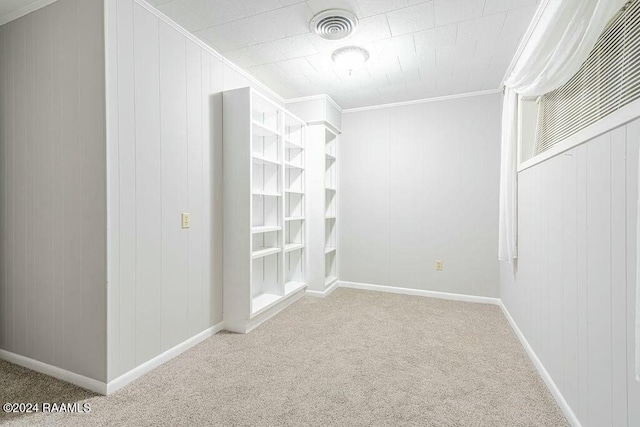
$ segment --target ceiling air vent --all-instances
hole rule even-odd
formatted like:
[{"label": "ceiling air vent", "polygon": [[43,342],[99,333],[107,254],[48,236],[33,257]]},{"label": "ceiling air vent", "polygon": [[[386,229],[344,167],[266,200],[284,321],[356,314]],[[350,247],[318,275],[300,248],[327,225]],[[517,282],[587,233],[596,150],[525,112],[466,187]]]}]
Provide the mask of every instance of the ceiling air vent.
[{"label": "ceiling air vent", "polygon": [[313,17],[310,23],[310,30],[325,39],[332,40],[339,40],[345,38],[354,32],[357,28],[358,22],[356,15],[349,11],[340,9],[331,9],[319,13]]}]

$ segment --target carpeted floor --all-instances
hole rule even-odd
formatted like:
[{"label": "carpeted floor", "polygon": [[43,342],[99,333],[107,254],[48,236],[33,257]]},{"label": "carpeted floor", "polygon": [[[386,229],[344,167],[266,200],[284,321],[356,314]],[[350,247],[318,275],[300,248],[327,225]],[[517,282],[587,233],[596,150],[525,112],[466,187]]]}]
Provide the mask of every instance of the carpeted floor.
[{"label": "carpeted floor", "polygon": [[98,396],[68,384],[0,361],[0,402],[86,402],[91,404],[91,413],[8,416],[0,413],[0,422],[12,425],[49,425],[178,426],[182,425],[261,426],[358,426],[363,425],[386,426],[562,426],[568,424],[497,306],[345,289],[339,289],[326,299],[304,298],[248,335],[220,333],[160,367],[112,396]]}]

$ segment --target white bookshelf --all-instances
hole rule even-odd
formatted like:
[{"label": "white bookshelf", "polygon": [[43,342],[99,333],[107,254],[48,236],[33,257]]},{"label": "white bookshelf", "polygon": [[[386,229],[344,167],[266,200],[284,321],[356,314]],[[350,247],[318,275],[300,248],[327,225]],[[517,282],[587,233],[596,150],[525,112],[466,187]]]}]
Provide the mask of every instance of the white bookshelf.
[{"label": "white bookshelf", "polygon": [[325,210],[324,214],[325,224],[325,288],[332,285],[338,280],[338,255],[337,251],[338,227],[337,221],[338,207],[338,165],[337,152],[339,136],[330,129],[326,127],[324,136],[325,180]]},{"label": "white bookshelf", "polygon": [[324,124],[314,124],[307,127],[307,146],[308,156],[306,166],[308,188],[307,189],[308,230],[307,251],[309,259],[308,274],[308,282],[309,290],[322,293],[335,283],[338,277],[338,164],[338,134]]},{"label": "white bookshelf", "polygon": [[301,296],[307,282],[305,264],[305,159],[304,122],[249,87],[223,93],[224,205],[224,319],[226,328],[235,332],[246,333],[282,308],[296,295]]}]

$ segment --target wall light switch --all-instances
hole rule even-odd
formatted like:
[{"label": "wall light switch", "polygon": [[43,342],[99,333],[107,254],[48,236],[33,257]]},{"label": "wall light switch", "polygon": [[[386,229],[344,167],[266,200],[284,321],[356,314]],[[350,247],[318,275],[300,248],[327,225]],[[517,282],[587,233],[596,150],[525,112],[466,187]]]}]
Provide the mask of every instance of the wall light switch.
[{"label": "wall light switch", "polygon": [[190,213],[182,213],[181,217],[182,221],[182,227],[183,229],[187,229],[190,228]]},{"label": "wall light switch", "polygon": [[443,264],[442,260],[436,260],[435,269],[439,271],[443,270]]}]

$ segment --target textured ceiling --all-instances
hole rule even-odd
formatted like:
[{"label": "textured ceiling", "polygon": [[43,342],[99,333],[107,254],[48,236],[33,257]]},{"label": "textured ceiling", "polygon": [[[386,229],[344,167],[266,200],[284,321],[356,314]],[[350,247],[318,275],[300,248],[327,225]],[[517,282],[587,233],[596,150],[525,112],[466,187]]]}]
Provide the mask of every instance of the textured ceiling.
[{"label": "textured ceiling", "polygon": [[[535,12],[538,0],[223,0],[150,0],[162,11],[229,59],[247,70],[264,83],[286,98],[327,93],[344,108],[350,108],[498,88],[518,44]],[[355,34],[345,40],[334,42],[324,40],[309,31],[309,22],[314,14],[333,7],[353,10],[361,21]],[[352,76],[335,68],[330,55],[338,47],[351,44],[365,47],[372,54],[364,69],[354,72]]]},{"label": "textured ceiling", "polygon": [[[493,89],[497,88],[533,15],[540,0],[246,0],[147,0],[161,11],[238,65],[245,69],[285,98],[327,93],[344,108],[350,108]],[[309,31],[309,21],[315,13],[334,7],[348,9],[356,13],[361,22],[356,33],[344,40],[332,42],[321,39]],[[365,68],[351,74],[336,68],[331,59],[331,54],[336,48],[351,44],[365,47],[371,54]],[[0,0],[0,17],[33,3],[37,0]]]}]

